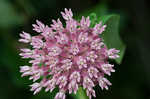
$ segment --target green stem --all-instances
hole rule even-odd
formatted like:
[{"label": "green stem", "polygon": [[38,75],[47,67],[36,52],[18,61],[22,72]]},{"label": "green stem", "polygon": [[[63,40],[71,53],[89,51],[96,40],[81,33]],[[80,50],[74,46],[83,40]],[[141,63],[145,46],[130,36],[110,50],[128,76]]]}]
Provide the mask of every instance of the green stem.
[{"label": "green stem", "polygon": [[85,90],[81,87],[80,87],[77,92],[76,94],[72,94],[73,98],[76,99],[89,99],[87,95],[86,94]]}]

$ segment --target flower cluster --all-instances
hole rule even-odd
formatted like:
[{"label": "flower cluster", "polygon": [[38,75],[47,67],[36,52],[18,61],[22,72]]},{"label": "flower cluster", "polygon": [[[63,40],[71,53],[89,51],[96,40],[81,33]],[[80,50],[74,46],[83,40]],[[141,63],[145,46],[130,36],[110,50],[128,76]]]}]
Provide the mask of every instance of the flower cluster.
[{"label": "flower cluster", "polygon": [[21,38],[19,41],[25,43],[29,43],[32,47],[31,49],[25,48],[21,49],[22,52],[19,54],[24,58],[28,58],[32,59],[28,62],[33,66],[20,66],[20,72],[22,73],[22,77],[25,76],[31,76],[28,78],[34,82],[31,86],[31,91],[34,91],[34,94],[38,93],[44,87],[46,92],[48,91],[52,92],[57,86],[59,88],[59,92],[56,94],[55,99],[65,99],[65,93],[67,92],[72,93],[76,93],[79,87],[83,87],[86,91],[87,95],[91,99],[92,96],[96,97],[93,87],[98,84],[103,89],[108,89],[108,86],[112,84],[103,76],[107,75],[111,76],[111,72],[116,72],[113,68],[114,65],[108,63],[108,59],[115,59],[119,57],[118,54],[119,50],[113,49],[108,49],[104,43],[100,35],[105,29],[107,25],[102,25],[102,23],[97,23],[94,27],[90,27],[90,21],[89,17],[85,18],[84,15],[81,20],[77,21],[73,18],[73,14],[71,10],[72,9],[66,10],[65,8],[65,12],[61,12],[63,18],[65,19],[66,23],[65,28],[62,23],[59,19],[57,20],[52,20],[52,24],[49,26],[45,25],[41,22],[37,20],[35,25],[33,23],[33,30],[39,34],[36,36],[31,36],[29,33],[23,32],[20,34]]}]

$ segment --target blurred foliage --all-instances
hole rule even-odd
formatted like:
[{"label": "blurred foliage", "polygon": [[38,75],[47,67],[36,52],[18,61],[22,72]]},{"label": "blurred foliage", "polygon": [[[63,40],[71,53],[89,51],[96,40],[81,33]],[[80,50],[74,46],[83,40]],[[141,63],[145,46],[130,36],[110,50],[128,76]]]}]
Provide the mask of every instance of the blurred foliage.
[{"label": "blurred foliage", "polygon": [[[1,54],[0,61],[0,99],[11,99],[12,97],[15,99],[53,99],[54,96],[57,89],[52,94],[43,92],[44,90],[37,95],[33,96],[28,85],[32,84],[32,82],[28,80],[28,77],[24,78],[21,78],[21,74],[19,72],[19,66],[24,65],[28,65],[27,60],[22,60],[19,55],[19,49],[26,46],[18,42],[19,34],[22,30],[33,33],[31,24],[33,24],[37,18],[38,19],[47,24],[50,24],[50,20],[60,17],[60,12],[65,8],[72,8],[73,12],[75,12],[76,19],[80,19],[82,15],[86,16],[93,12],[96,14],[91,14],[90,17],[93,21],[93,24],[98,21],[96,19],[104,21],[103,22],[108,25],[106,30],[103,34],[104,40],[109,47],[115,47],[121,50],[120,57],[117,61],[120,65],[116,64],[116,72],[109,78],[113,84],[109,91],[102,91],[97,85],[95,88],[97,97],[95,99],[150,99],[149,91],[150,93],[150,69],[149,64],[150,48],[149,43],[150,29],[149,31],[150,21],[149,17],[150,15],[149,0],[114,0],[53,0],[0,0],[0,56]],[[126,52],[124,55],[125,47],[124,43],[127,45]],[[73,98],[68,95],[67,94],[67,99]],[[115,15],[111,13],[116,13]],[[121,36],[121,39],[118,37]],[[111,30],[111,34],[109,34]]]},{"label": "blurred foliage", "polygon": [[15,10],[13,6],[14,5],[12,5],[8,2],[5,0],[0,0],[0,13],[1,13],[0,17],[1,21],[0,22],[0,26],[4,28],[5,27],[11,27],[11,26],[19,24],[23,22],[23,16],[19,16],[19,15]]}]

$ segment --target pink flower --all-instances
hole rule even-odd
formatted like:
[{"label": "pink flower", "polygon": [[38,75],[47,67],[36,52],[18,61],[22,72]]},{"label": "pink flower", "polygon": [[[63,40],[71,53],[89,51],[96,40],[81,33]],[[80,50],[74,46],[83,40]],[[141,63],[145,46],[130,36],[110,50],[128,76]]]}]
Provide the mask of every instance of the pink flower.
[{"label": "pink flower", "polygon": [[38,91],[39,93],[42,88],[42,87],[40,83],[35,83],[29,86],[33,87],[31,89],[31,91],[34,91],[34,94],[38,93]]},{"label": "pink flower", "polygon": [[42,88],[44,83],[45,83],[45,79],[43,79],[40,83],[36,83],[38,82],[32,84],[31,86],[30,84],[31,88],[31,89],[29,90],[34,91],[34,95],[41,91]]},{"label": "pink flower", "polygon": [[89,67],[88,72],[90,78],[94,78],[92,77],[98,78],[98,72],[99,72],[97,68],[93,67]]},{"label": "pink flower", "polygon": [[37,25],[35,24],[31,25],[33,26],[33,30],[39,33],[44,32],[45,26],[43,23],[37,20],[36,21]]},{"label": "pink flower", "polygon": [[46,40],[50,39],[54,39],[55,33],[56,32],[52,32],[52,28],[50,28],[47,26],[46,25],[44,32],[41,33],[41,34]]},{"label": "pink flower", "polygon": [[111,72],[115,72],[114,68],[113,70],[114,65],[108,64],[102,64],[101,67],[104,73],[110,76],[111,74]]},{"label": "pink flower", "polygon": [[78,42],[82,44],[82,43],[86,43],[88,40],[88,33],[83,33],[82,31],[79,35],[78,40]]},{"label": "pink flower", "polygon": [[20,50],[23,52],[18,55],[22,56],[22,58],[31,58],[33,54],[33,51],[30,49],[25,48]]},{"label": "pink flower", "polygon": [[116,53],[119,53],[119,50],[117,50],[114,48],[110,49],[107,51],[107,53],[109,58],[114,59],[118,58],[120,56]]},{"label": "pink flower", "polygon": [[94,85],[95,87],[94,83],[89,77],[85,76],[83,80],[83,88],[86,89],[87,96],[89,96],[89,99],[91,99],[91,95],[94,95],[92,96],[96,97],[95,92],[93,89]]},{"label": "pink flower", "polygon": [[62,69],[67,70],[69,70],[72,66],[72,61],[69,59],[65,59],[67,60],[64,60],[60,63],[64,64],[62,65]]},{"label": "pink flower", "polygon": [[53,20],[52,19],[53,24],[51,26],[53,30],[55,30],[60,31],[64,29],[62,24],[60,20],[58,18],[57,21]]},{"label": "pink flower", "polygon": [[71,33],[75,33],[76,31],[77,26],[77,22],[75,20],[71,19],[67,21],[66,24],[66,29]]},{"label": "pink flower", "polygon": [[35,48],[39,49],[43,47],[44,45],[43,41],[39,38],[37,37],[32,37],[31,46],[32,44],[33,48]]},{"label": "pink flower", "polygon": [[55,38],[56,38],[58,43],[63,44],[69,43],[68,42],[68,38],[66,34],[60,33],[59,36],[55,36]]},{"label": "pink flower", "polygon": [[94,53],[96,52],[92,51],[87,53],[87,57],[86,57],[88,61],[95,62],[95,61],[98,56]]},{"label": "pink flower", "polygon": [[83,15],[82,18],[80,22],[81,27],[84,28],[88,28],[90,26],[90,22],[89,17],[85,18]]},{"label": "pink flower", "polygon": [[85,59],[81,56],[80,55],[78,61],[77,59],[77,64],[79,68],[79,69],[86,68],[87,68],[87,66],[86,59]]},{"label": "pink flower", "polygon": [[65,76],[60,76],[57,81],[56,84],[57,86],[58,84],[60,89],[64,87],[65,87],[65,86],[67,83],[67,77]]},{"label": "pink flower", "polygon": [[65,99],[66,95],[65,97],[65,93],[60,91],[60,92],[57,93],[55,97],[55,99]]},{"label": "pink flower", "polygon": [[20,42],[26,43],[29,43],[31,40],[31,35],[25,32],[23,32],[19,35],[23,38],[19,39]]},{"label": "pink flower", "polygon": [[69,10],[65,8],[65,12],[61,12],[62,15],[65,20],[71,20],[73,16],[73,14],[70,8]]},{"label": "pink flower", "polygon": [[49,65],[50,68],[55,67],[53,66],[57,66],[56,65],[59,61],[57,57],[54,57],[48,56],[47,55],[45,64],[48,65]]},{"label": "pink flower", "polygon": [[72,80],[77,81],[75,82],[80,82],[81,77],[80,79],[81,76],[79,72],[75,71],[70,75],[69,79]]},{"label": "pink flower", "polygon": [[22,77],[24,76],[31,75],[32,74],[31,67],[27,66],[22,66],[20,67],[20,71],[22,74],[23,72]]},{"label": "pink flower", "polygon": [[48,55],[52,56],[56,56],[60,54],[62,52],[61,48],[57,46],[54,46],[50,48],[46,48],[48,49]]},{"label": "pink flower", "polygon": [[43,86],[47,88],[45,90],[46,92],[50,90],[51,93],[55,87],[56,83],[56,79],[55,78],[51,78],[53,79],[47,80],[47,81]]},{"label": "pink flower", "polygon": [[98,78],[99,85],[102,89],[103,91],[104,87],[107,91],[108,89],[108,85],[113,85],[109,82],[111,81],[109,81],[105,78],[101,76]]},{"label": "pink flower", "polygon": [[74,55],[78,54],[79,50],[79,48],[77,44],[71,44],[70,52]]},{"label": "pink flower", "polygon": [[69,92],[69,93],[73,93],[71,92],[74,91],[75,95],[78,89],[78,85],[76,81],[75,80],[71,80],[71,81],[68,86]]},{"label": "pink flower", "polygon": [[96,39],[91,42],[91,48],[96,50],[100,50],[104,44],[101,40],[100,38]]},{"label": "pink flower", "polygon": [[93,29],[93,33],[92,31],[93,35],[97,35],[100,34],[105,30],[106,26],[107,25],[103,25],[102,27],[102,23],[101,21],[98,25],[97,23]]},{"label": "pink flower", "polygon": [[91,99],[93,95],[95,98],[96,96],[95,92],[93,88],[98,84],[103,89],[107,89],[111,84],[105,77],[105,75],[111,75],[111,72],[115,72],[114,68],[113,70],[114,65],[109,64],[108,59],[115,59],[119,57],[119,50],[113,49],[108,49],[104,43],[102,38],[98,37],[104,30],[105,32],[106,25],[102,25],[102,22],[98,23],[92,28],[90,25],[90,20],[88,16],[87,18],[83,17],[79,22],[73,19],[73,14],[71,10],[65,9],[65,12],[61,12],[62,15],[66,22],[65,28],[62,23],[59,19],[57,21],[53,20],[51,21],[54,23],[49,26],[45,25],[41,22],[37,20],[35,25],[33,23],[33,30],[38,32],[37,36],[32,36],[28,33],[23,32],[20,34],[21,38],[19,41],[25,43],[29,43],[32,47],[32,49],[25,48],[21,49],[20,57],[24,58],[28,58],[32,59],[28,62],[33,66],[20,66],[20,72],[22,73],[22,77],[25,76],[31,76],[28,78],[34,82],[31,86],[31,91],[34,91],[34,94],[38,93],[44,87],[46,92],[48,91],[52,92],[58,85],[59,90],[54,99],[65,99],[65,93],[69,91],[69,94],[78,92],[79,86],[82,86],[86,91],[87,95]]}]

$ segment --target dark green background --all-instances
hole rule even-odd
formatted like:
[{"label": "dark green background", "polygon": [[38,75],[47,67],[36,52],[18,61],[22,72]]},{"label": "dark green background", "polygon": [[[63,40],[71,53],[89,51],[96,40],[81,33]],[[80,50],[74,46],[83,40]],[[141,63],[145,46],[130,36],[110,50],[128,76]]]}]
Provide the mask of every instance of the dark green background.
[{"label": "dark green background", "polygon": [[[66,8],[72,8],[72,9],[76,16],[83,12],[92,8],[98,6],[102,8],[101,13],[104,14],[110,14],[114,13],[116,14],[120,14],[121,18],[119,32],[120,30],[120,35],[127,48],[126,49],[125,55],[121,64],[119,65],[116,64],[116,72],[109,78],[113,84],[113,86],[111,86],[109,91],[102,91],[98,86],[95,88],[97,97],[95,99],[150,99],[150,38],[150,4],[149,6],[150,0],[0,0],[0,99],[53,99],[52,96],[56,95],[54,94],[46,93],[43,91],[38,94],[34,96],[29,90],[29,86],[32,82],[28,81],[28,77],[22,78],[20,77],[19,68],[20,64],[21,65],[27,64],[27,60],[22,60],[19,55],[19,48],[27,46],[22,44],[17,41],[19,37],[19,34],[22,30],[33,33],[31,24],[35,23],[36,18],[40,20],[46,24],[50,24],[52,19],[56,19],[61,16],[59,12]],[[71,96],[67,95],[67,99],[71,99]]]}]

